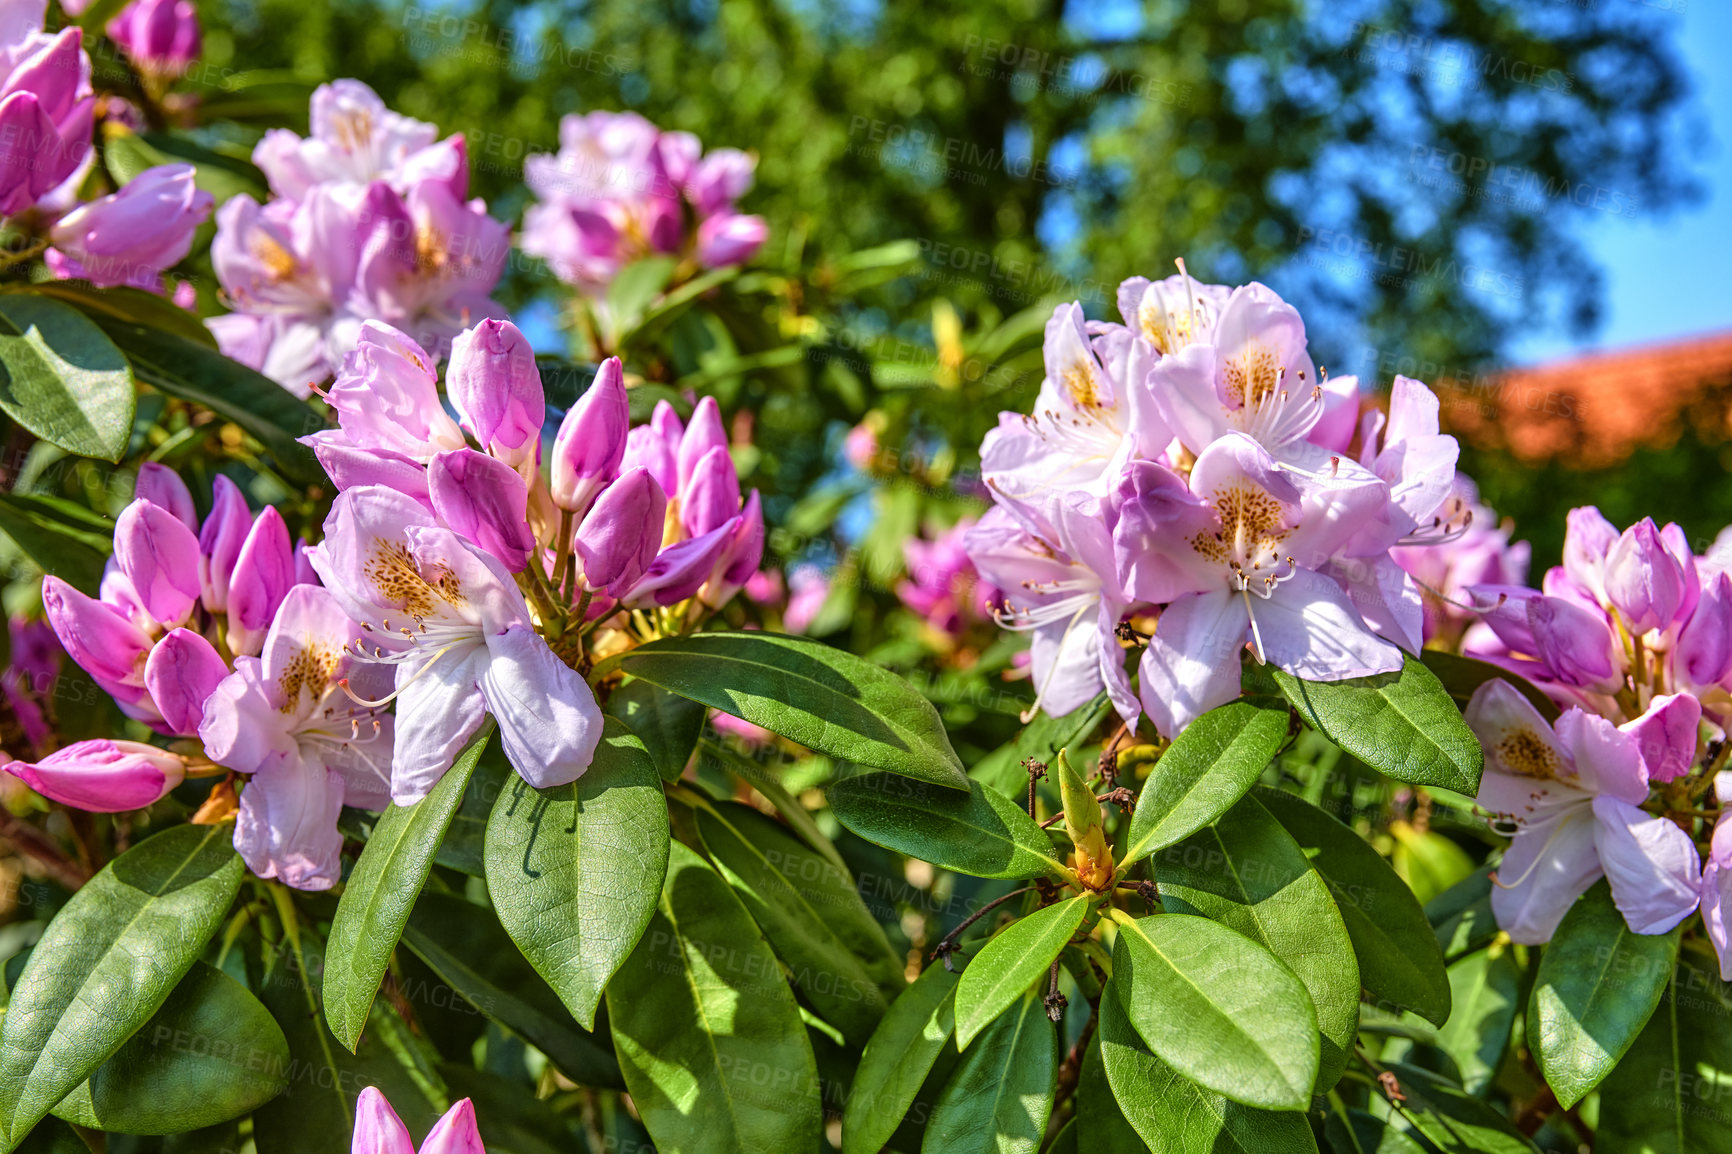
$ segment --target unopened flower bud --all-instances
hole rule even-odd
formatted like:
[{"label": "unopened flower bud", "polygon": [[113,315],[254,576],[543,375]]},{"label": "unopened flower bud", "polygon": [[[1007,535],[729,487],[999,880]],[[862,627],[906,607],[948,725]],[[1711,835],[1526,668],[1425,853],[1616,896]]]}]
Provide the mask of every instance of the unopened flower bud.
[{"label": "unopened flower bud", "polygon": [[148,500],[133,500],[117,519],[114,540],[114,556],[116,564],[135,590],[145,611],[158,622],[171,625],[184,621],[200,595],[198,538],[176,515]]},{"label": "unopened flower bud", "polygon": [[639,580],[658,555],[662,534],[662,523],[666,514],[667,496],[647,469],[635,468],[624,473],[603,491],[576,531],[575,550],[583,565],[585,582],[591,587],[613,591],[628,588]]},{"label": "unopened flower bud", "polygon": [[132,741],[99,739],[76,742],[35,763],[12,761],[2,768],[22,780],[39,794],[68,806],[92,812],[122,812],[144,808],[155,803],[183,781],[185,760],[149,745]]},{"label": "unopened flower bud", "polygon": [[257,655],[277,611],[288,591],[296,583],[293,545],[280,513],[273,507],[267,507],[258,515],[236,560],[230,583],[227,638],[230,649],[237,654]]},{"label": "unopened flower bud", "polygon": [[586,511],[598,492],[619,475],[630,429],[629,405],[620,360],[611,356],[601,364],[593,383],[563,419],[554,443],[551,467],[551,494],[558,507],[580,513]]},{"label": "unopened flower bud", "polygon": [[545,396],[532,348],[517,328],[508,321],[487,319],[454,339],[446,379],[448,396],[460,414],[464,426],[488,452],[516,468],[537,460],[545,409]]},{"label": "unopened flower bud", "polygon": [[528,489],[523,478],[506,463],[470,448],[442,454],[434,459],[428,470],[428,489],[434,512],[459,535],[501,560],[512,573],[524,571],[537,544],[527,520]]}]

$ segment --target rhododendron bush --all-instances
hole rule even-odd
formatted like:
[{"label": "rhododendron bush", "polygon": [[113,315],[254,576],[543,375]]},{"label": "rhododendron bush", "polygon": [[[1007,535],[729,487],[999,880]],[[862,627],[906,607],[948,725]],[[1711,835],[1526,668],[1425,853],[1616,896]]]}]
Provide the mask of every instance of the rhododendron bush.
[{"label": "rhododendron bush", "polygon": [[[909,1151],[1704,1151],[1728,1149],[1717,1101],[1731,1078],[1732,895],[1732,543],[1574,510],[1561,566],[1530,576],[1528,546],[1480,498],[1424,380],[1361,381],[1314,364],[1304,317],[1274,289],[1149,268],[1107,302],[1044,300],[1006,319],[935,310],[928,358],[858,335],[850,292],[906,268],[910,245],[823,260],[751,210],[755,156],[620,112],[571,110],[553,152],[529,158],[515,220],[470,193],[465,139],[393,110],[356,78],[306,88],[306,119],[287,126],[179,86],[202,32],[185,0],[57,8],[0,4],[0,398],[9,662],[0,683],[5,1015],[0,1026],[0,1147],[8,1151]],[[789,396],[836,396],[855,420],[824,445],[786,444],[758,427]],[[500,304],[506,271],[537,283],[555,333]],[[785,493],[766,459],[826,458],[818,486]],[[984,408],[1005,409],[979,445],[946,435]]]}]

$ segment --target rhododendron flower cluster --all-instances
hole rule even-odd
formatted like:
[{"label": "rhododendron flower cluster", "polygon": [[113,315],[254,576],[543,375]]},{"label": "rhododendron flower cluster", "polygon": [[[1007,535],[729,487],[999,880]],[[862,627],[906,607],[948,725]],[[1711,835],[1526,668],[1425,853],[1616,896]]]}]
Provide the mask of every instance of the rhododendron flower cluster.
[{"label": "rhododendron flower cluster", "polygon": [[509,244],[508,227],[488,215],[482,199],[467,199],[468,163],[462,136],[438,140],[435,126],[393,113],[367,85],[347,79],[321,86],[312,96],[310,137],[275,128],[260,141],[252,155],[276,195],[264,205],[244,193],[223,204],[210,254],[226,300],[235,311],[208,322],[225,353],[260,370],[302,397],[340,365],[368,319],[390,323],[442,359],[456,333],[481,318],[504,315],[490,296],[502,272]]},{"label": "rhododendron flower cluster", "polygon": [[961,635],[968,626],[991,619],[992,606],[1002,600],[1002,592],[981,581],[967,552],[966,537],[978,519],[970,517],[962,520],[933,539],[911,538],[903,544],[909,577],[895,588],[898,598],[911,610],[922,617],[933,631],[953,639]]},{"label": "rhododendron flower cluster", "polygon": [[[1300,314],[1265,286],[1204,286],[1182,274],[1157,283],[1134,277],[1119,288],[1121,324],[1085,321],[1079,305],[1060,305],[1046,327],[1044,379],[1032,414],[1004,414],[982,445],[982,473],[995,505],[965,537],[979,574],[1005,592],[999,616],[1010,627],[1029,631],[1037,708],[1064,715],[1105,690],[1128,725],[1146,712],[1160,733],[1171,737],[1197,716],[1240,695],[1241,653],[1305,679],[1329,681],[1395,671],[1423,642],[1423,608],[1417,583],[1391,558],[1390,549],[1459,533],[1466,518],[1451,502],[1457,444],[1438,430],[1438,398],[1422,383],[1397,377],[1388,417],[1374,411],[1359,423],[1356,379],[1326,379],[1312,363]],[[1142,651],[1136,689],[1127,674],[1125,645],[1151,617],[1157,622]]]},{"label": "rhododendron flower cluster", "polygon": [[1492,906],[1500,925],[1518,942],[1548,941],[1568,907],[1603,873],[1632,931],[1648,934],[1668,932],[1699,907],[1726,976],[1732,977],[1732,955],[1722,909],[1732,890],[1732,845],[1723,816],[1712,831],[1699,831],[1709,853],[1705,864],[1695,834],[1707,796],[1732,797],[1732,776],[1723,769],[1732,701],[1732,551],[1723,540],[1697,556],[1679,525],[1656,526],[1649,518],[1620,531],[1591,506],[1570,512],[1562,565],[1546,572],[1539,590],[1493,581],[1466,587],[1467,601],[1483,622],[1464,637],[1464,649],[1535,686],[1564,710],[1551,726],[1507,681],[1490,681],[1477,691],[1465,714],[1486,749],[1487,769],[1477,801],[1513,840],[1499,868]]},{"label": "rhododendron flower cluster", "polygon": [[115,811],[149,806],[190,775],[229,773],[240,794],[214,821],[238,809],[235,844],[254,872],[305,889],[329,888],[340,874],[342,806],[376,810],[420,801],[491,714],[510,762],[534,786],[565,785],[586,771],[602,734],[601,710],[585,676],[594,660],[697,626],[758,572],[765,533],[758,492],[744,499],[716,402],[706,397],[684,422],[666,400],[635,430],[620,361],[609,360],[551,438],[550,460],[543,462],[545,398],[530,345],[511,323],[490,319],[456,336],[446,374],[447,413],[431,355],[404,332],[368,320],[327,394],[339,426],[305,437],[340,489],[316,546],[296,544],[276,508],[252,515],[239,488],[220,475],[202,523],[186,485],[163,465],[142,466],[135,498],[116,522],[114,554],[95,598],[50,575],[42,586],[47,618],[68,654],[132,717],[177,742],[166,750],[133,742],[85,742],[6,769],[52,799],[80,808]]},{"label": "rhododendron flower cluster", "polygon": [[707,269],[739,264],[750,258],[766,241],[769,229],[761,217],[737,213],[734,203],[751,187],[756,158],[732,148],[706,152],[691,133],[662,131],[638,114],[599,111],[561,119],[559,152],[530,158],[525,163],[525,181],[540,201],[526,211],[522,244],[525,252],[544,258],[561,281],[598,295],[627,263],[651,255],[680,255]]}]

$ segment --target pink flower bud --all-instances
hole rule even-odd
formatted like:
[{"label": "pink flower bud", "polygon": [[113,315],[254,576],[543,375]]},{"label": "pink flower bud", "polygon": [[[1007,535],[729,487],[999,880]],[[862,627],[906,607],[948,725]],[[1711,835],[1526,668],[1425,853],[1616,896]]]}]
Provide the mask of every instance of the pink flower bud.
[{"label": "pink flower bud", "polygon": [[151,652],[144,669],[144,682],[169,732],[184,736],[196,735],[203,719],[205,703],[229,670],[210,642],[200,635],[183,627],[172,631],[159,641]]},{"label": "pink flower bud", "polygon": [[689,178],[688,194],[700,216],[707,217],[732,207],[733,203],[752,187],[756,158],[747,153],[729,147],[712,150],[696,165]]},{"label": "pink flower bud", "polygon": [[202,46],[200,29],[195,8],[189,0],[134,0],[109,23],[106,30],[109,36],[142,70],[165,76],[179,75],[199,54]]},{"label": "pink flower bud", "polygon": [[184,759],[140,742],[99,739],[73,743],[37,763],[13,761],[2,767],[45,797],[80,810],[110,813],[141,809],[153,804],[182,782],[185,765]]},{"label": "pink flower bud", "polygon": [[89,85],[90,64],[82,49],[82,31],[72,26],[52,36],[34,35],[22,48],[27,50],[0,86],[0,214],[8,215],[24,210],[66,180],[89,155],[95,104]]},{"label": "pink flower bud", "polygon": [[629,433],[630,419],[629,402],[618,357],[610,357],[602,363],[592,384],[563,419],[554,443],[550,477],[552,498],[560,508],[583,513],[600,490],[618,476]]},{"label": "pink flower bud", "polygon": [[1650,782],[1669,782],[1690,771],[1694,761],[1702,712],[1699,700],[1689,693],[1655,696],[1647,712],[1637,719],[1617,728],[1634,737]]},{"label": "pink flower bud", "polygon": [[717,403],[713,397],[704,397],[697,404],[688,423],[680,437],[676,457],[681,496],[690,484],[698,463],[714,448],[727,448],[728,440]]},{"label": "pink flower bud", "polygon": [[292,542],[282,517],[274,507],[267,507],[258,515],[236,560],[230,583],[227,638],[230,650],[238,654],[258,654],[278,607],[296,582]]},{"label": "pink flower bud", "polygon": [[311,547],[305,541],[296,540],[294,544],[294,561],[295,585],[321,585],[322,583],[311,561],[309,551]]},{"label": "pink flower bud", "polygon": [[184,482],[174,470],[155,462],[146,462],[140,466],[135,488],[135,499],[147,500],[171,513],[196,534],[199,528],[196,510],[192,496]]},{"label": "pink flower bud", "polygon": [[662,549],[640,579],[619,598],[631,608],[671,605],[694,596],[715,573],[718,563],[729,546],[738,527],[737,517],[703,535],[682,541]]},{"label": "pink flower bud", "polygon": [[190,529],[170,511],[147,500],[133,500],[115,522],[114,557],[118,567],[136,591],[147,614],[166,625],[183,622],[200,596],[198,540]]},{"label": "pink flower bud", "polygon": [[213,482],[213,509],[199,530],[200,578],[202,600],[206,609],[213,613],[227,613],[229,586],[235,563],[252,525],[252,514],[238,485],[225,475],[217,474]]},{"label": "pink flower bud", "polygon": [[107,603],[91,598],[57,577],[44,577],[42,592],[45,616],[68,655],[111,693],[126,682],[135,688],[127,697],[137,700],[141,685],[141,664],[151,648],[150,638],[123,613]]},{"label": "pink flower bud", "polygon": [[743,263],[748,260],[761,248],[768,238],[768,225],[761,216],[723,213],[704,220],[698,230],[697,249],[700,262],[707,268],[719,268]]},{"label": "pink flower bud", "polygon": [[[675,453],[677,440],[671,443],[659,434],[653,424],[649,426],[641,426],[631,429],[627,437],[626,448],[621,460],[620,469],[622,474],[634,468],[645,468],[666,493],[678,493],[678,474]],[[659,402],[657,412],[666,402]],[[671,406],[667,411],[672,414]]]},{"label": "pink flower bud", "polygon": [[112,194],[79,206],[61,219],[50,234],[56,247],[76,264],[76,273],[103,287],[130,285],[160,290],[161,272],[187,257],[196,229],[209,217],[215,201],[210,193],[196,188],[194,166],[187,164],[170,164],[149,169]]},{"label": "pink flower bud", "polygon": [[713,577],[701,594],[705,603],[718,608],[726,603],[744,586],[758,576],[757,570],[762,561],[766,533],[758,490],[753,490],[747,499],[730,542],[716,563],[721,575]]},{"label": "pink flower bud", "polygon": [[1681,630],[1673,656],[1673,666],[1693,688],[1705,688],[1723,682],[1732,671],[1732,576],[1722,572],[1708,577],[1703,584],[1699,599],[1689,619]]},{"label": "pink flower bud", "polygon": [[655,559],[660,547],[667,504],[666,494],[647,469],[639,467],[628,470],[603,491],[577,529],[574,547],[582,563],[585,581],[592,589],[626,589],[638,580]]},{"label": "pink flower bud", "polygon": [[488,319],[454,338],[446,377],[447,393],[467,429],[487,451],[515,467],[536,460],[545,409],[545,396],[531,346],[511,322]]},{"label": "pink flower bud", "polygon": [[740,487],[733,463],[726,448],[718,447],[709,450],[693,467],[682,488],[680,515],[682,524],[689,536],[700,536],[734,517],[740,511]]},{"label": "pink flower bud", "polygon": [[434,512],[457,533],[498,558],[513,572],[525,570],[537,544],[527,520],[528,489],[523,478],[504,462],[469,448],[436,456],[428,470],[429,493]]},{"label": "pink flower bud", "polygon": [[1686,581],[1682,566],[1667,548],[1651,518],[1644,519],[1623,532],[1606,556],[1604,576],[1606,596],[1634,634],[1643,634],[1655,629],[1664,629],[1672,623],[1685,599]]}]

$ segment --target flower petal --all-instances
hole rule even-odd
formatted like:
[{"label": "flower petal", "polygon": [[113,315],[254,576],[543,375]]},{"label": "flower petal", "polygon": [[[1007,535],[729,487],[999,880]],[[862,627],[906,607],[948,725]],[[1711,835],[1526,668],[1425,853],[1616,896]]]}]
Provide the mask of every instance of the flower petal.
[{"label": "flower petal", "polygon": [[1662,934],[1674,928],[1697,907],[1700,897],[1700,859],[1690,836],[1672,821],[1651,815],[1614,797],[1601,796],[1593,804],[1598,854],[1611,886],[1614,902],[1635,934]]},{"label": "flower petal", "polygon": [[1549,941],[1567,910],[1603,873],[1594,842],[1599,824],[1586,806],[1574,809],[1560,821],[1518,833],[1497,868],[1491,901],[1496,923],[1518,943],[1534,945]]},{"label": "flower petal", "polygon": [[482,684],[488,706],[498,720],[503,748],[512,763],[529,784],[541,788],[566,784],[577,779],[589,767],[602,732],[602,714],[586,681],[557,657],[538,633],[520,624],[488,638],[488,661]]},{"label": "flower petal", "polygon": [[1242,597],[1224,590],[1179,598],[1164,610],[1140,664],[1139,692],[1143,707],[1162,735],[1171,738],[1202,713],[1238,697],[1241,683],[1241,656],[1249,618]]}]

